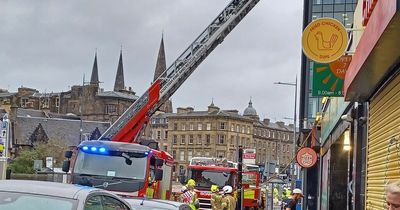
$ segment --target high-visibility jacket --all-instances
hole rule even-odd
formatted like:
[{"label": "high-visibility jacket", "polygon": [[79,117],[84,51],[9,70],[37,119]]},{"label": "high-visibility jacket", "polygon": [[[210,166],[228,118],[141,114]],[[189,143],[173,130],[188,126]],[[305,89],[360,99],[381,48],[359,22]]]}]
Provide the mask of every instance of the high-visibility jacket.
[{"label": "high-visibility jacket", "polygon": [[224,196],[222,202],[222,206],[224,210],[235,210],[236,208],[236,199],[231,195],[229,194]]},{"label": "high-visibility jacket", "polygon": [[222,210],[222,199],[223,201],[222,195],[221,195],[217,193],[213,193],[211,197],[211,202],[212,210]]},{"label": "high-visibility jacket", "polygon": [[196,210],[198,209],[199,201],[195,192],[189,190],[181,194],[180,202],[188,204],[191,208],[192,210]]}]

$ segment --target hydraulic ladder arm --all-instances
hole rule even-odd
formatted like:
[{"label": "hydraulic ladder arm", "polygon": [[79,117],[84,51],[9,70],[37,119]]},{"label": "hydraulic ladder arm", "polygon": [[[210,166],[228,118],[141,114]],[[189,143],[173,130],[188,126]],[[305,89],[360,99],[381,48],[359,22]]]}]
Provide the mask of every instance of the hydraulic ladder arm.
[{"label": "hydraulic ladder arm", "polygon": [[172,65],[161,74],[146,92],[125,111],[105,132],[100,138],[102,140],[109,140],[123,142],[135,142],[142,128],[162,104],[166,102],[202,62],[224,39],[254,7],[260,0],[232,0],[224,9],[172,64]]}]

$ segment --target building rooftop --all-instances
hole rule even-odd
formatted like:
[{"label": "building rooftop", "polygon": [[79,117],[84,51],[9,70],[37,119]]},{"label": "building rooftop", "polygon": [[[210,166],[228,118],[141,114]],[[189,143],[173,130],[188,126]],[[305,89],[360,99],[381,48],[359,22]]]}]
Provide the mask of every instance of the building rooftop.
[{"label": "building rooftop", "polygon": [[98,95],[100,97],[107,97],[122,98],[130,100],[137,100],[139,97],[136,95],[134,95],[126,93],[114,91],[105,91],[103,92],[99,92]]}]

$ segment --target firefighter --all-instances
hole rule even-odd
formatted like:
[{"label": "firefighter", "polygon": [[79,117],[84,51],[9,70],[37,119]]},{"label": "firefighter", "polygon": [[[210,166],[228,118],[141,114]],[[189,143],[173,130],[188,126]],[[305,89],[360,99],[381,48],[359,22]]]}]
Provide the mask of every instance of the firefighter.
[{"label": "firefighter", "polygon": [[222,210],[222,197],[219,193],[219,190],[217,185],[212,185],[211,188],[212,195],[211,196],[211,202],[212,210]]},{"label": "firefighter", "polygon": [[196,192],[194,190],[195,185],[196,187],[196,183],[193,179],[189,179],[186,185],[187,190],[183,193],[182,192],[181,199],[182,201],[190,206],[192,210],[197,210],[199,207],[199,200],[198,200]]},{"label": "firefighter", "polygon": [[236,199],[232,196],[233,192],[233,188],[231,186],[227,185],[228,186],[224,186],[223,189],[224,196],[222,200],[222,208],[225,210],[235,210],[236,206]]},{"label": "firefighter", "polygon": [[148,178],[148,185],[146,189],[146,197],[149,198],[154,198],[155,185],[150,175]]}]

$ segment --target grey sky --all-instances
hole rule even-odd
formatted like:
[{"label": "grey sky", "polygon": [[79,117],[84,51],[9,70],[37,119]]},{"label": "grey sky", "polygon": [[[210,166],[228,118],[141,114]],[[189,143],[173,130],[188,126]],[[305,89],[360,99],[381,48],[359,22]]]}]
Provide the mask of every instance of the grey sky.
[{"label": "grey sky", "polygon": [[[140,95],[148,88],[152,79],[162,31],[163,31],[167,61],[167,66],[193,41],[227,4],[227,0],[94,0],[83,1],[73,0],[66,1],[48,0],[37,1],[1,0],[0,8],[0,87],[13,92],[20,86],[35,88],[43,92],[55,92],[69,90],[69,86],[81,84],[83,73],[89,81],[96,47],[98,52],[99,79],[103,82],[100,86],[106,90],[112,90],[114,83],[120,47],[123,46],[125,85],[130,86]],[[224,41],[198,68],[172,97],[174,109],[179,106],[194,106],[196,110],[204,110],[210,103],[212,97],[216,106],[225,109],[238,109],[241,113],[246,107],[251,96],[253,100],[253,104],[261,118],[267,117],[273,120],[281,120],[285,117],[293,117],[294,87],[274,85],[275,81],[293,82],[300,69],[302,10],[302,1],[296,0],[285,1],[261,0],[258,4]]]}]

